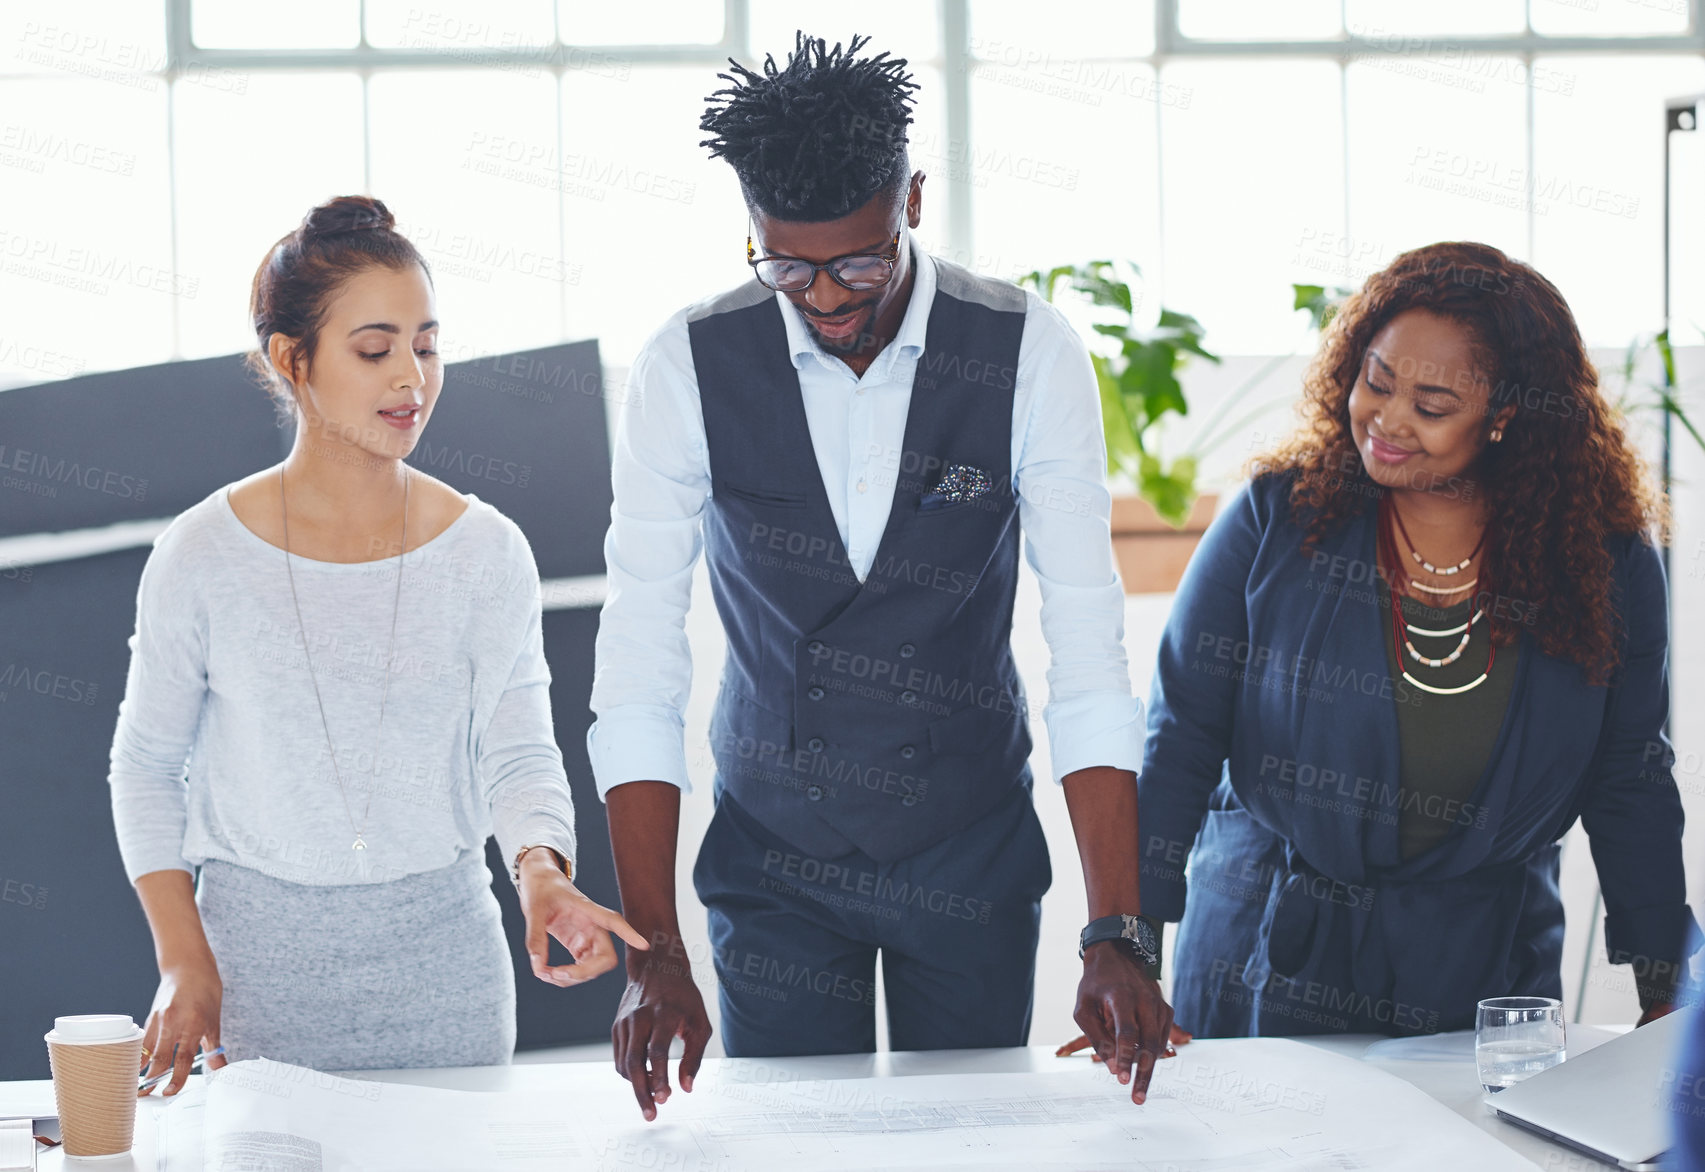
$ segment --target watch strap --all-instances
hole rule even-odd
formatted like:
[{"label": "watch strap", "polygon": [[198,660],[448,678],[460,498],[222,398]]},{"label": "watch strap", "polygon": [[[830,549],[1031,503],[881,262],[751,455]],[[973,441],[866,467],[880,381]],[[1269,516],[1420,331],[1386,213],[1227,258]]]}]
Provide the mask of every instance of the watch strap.
[{"label": "watch strap", "polygon": [[[1131,954],[1152,978],[1158,980],[1160,976],[1160,949],[1164,924],[1152,917],[1139,914],[1116,914],[1092,920],[1080,933],[1079,953],[1080,959],[1090,945],[1111,940],[1122,940],[1126,942]],[[1152,943],[1145,943],[1143,936],[1148,936]]]}]

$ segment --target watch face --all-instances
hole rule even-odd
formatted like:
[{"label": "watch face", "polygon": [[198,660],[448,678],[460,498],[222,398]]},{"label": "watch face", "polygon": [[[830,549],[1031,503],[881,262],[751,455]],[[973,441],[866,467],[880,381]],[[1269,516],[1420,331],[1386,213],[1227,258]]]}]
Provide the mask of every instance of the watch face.
[{"label": "watch face", "polygon": [[1151,925],[1145,921],[1134,916],[1128,918],[1126,934],[1133,940],[1139,950],[1148,956],[1158,958],[1159,952],[1158,941]]}]

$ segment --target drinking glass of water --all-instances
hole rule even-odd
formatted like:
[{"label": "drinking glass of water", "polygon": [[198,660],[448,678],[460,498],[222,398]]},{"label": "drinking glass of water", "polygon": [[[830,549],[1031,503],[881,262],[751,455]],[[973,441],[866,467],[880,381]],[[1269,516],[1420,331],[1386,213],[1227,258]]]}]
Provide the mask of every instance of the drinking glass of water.
[{"label": "drinking glass of water", "polygon": [[1565,1060],[1565,1027],[1560,1000],[1544,997],[1512,996],[1487,999],[1478,1003],[1475,1053],[1481,1084],[1487,1092],[1496,1093]]}]

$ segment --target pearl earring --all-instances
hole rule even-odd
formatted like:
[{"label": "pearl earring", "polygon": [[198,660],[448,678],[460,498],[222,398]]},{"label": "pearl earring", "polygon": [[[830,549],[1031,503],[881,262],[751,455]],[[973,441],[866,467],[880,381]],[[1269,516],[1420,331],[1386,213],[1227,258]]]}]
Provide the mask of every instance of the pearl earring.
[{"label": "pearl earring", "polygon": [[1491,442],[1501,442],[1503,436],[1503,432],[1501,428],[1494,428],[1491,432],[1489,437]]}]

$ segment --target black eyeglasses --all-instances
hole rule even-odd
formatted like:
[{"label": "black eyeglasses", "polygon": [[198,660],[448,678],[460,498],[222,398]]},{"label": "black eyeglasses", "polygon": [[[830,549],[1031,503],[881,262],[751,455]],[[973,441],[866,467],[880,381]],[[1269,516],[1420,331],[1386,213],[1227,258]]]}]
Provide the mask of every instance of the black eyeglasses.
[{"label": "black eyeglasses", "polygon": [[767,288],[783,292],[803,291],[813,285],[818,270],[826,270],[834,281],[851,290],[860,291],[881,287],[891,280],[899,253],[901,229],[897,228],[889,247],[891,255],[867,253],[847,254],[822,263],[786,256],[757,257],[750,232],[747,239],[747,262],[753,269],[756,279]]}]

